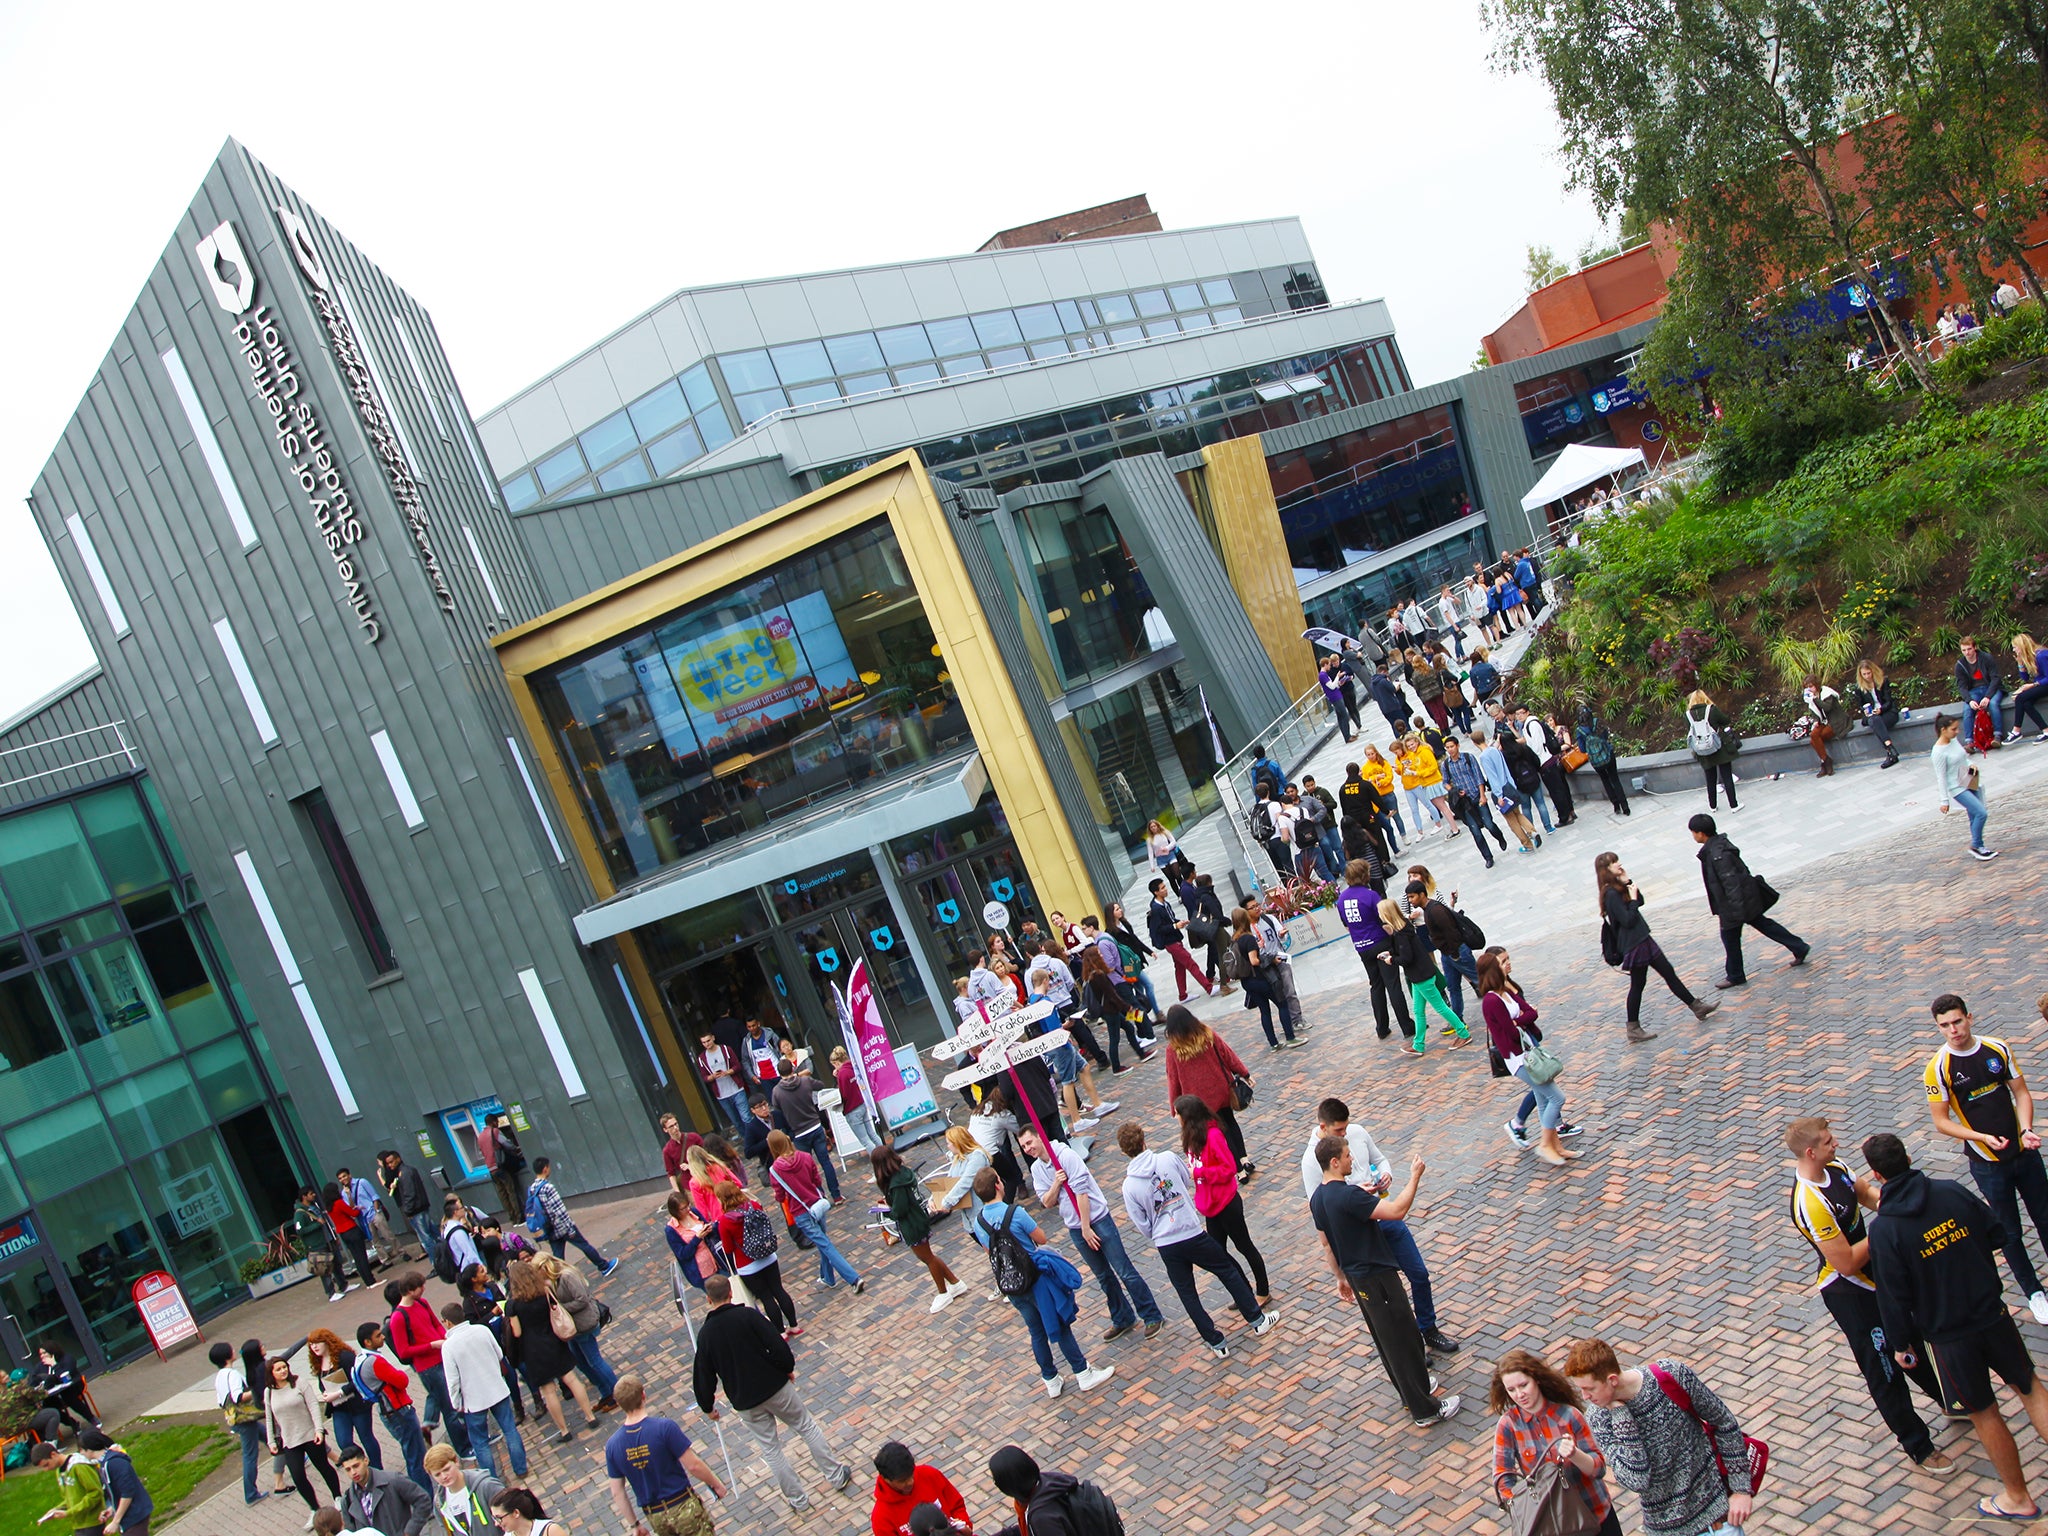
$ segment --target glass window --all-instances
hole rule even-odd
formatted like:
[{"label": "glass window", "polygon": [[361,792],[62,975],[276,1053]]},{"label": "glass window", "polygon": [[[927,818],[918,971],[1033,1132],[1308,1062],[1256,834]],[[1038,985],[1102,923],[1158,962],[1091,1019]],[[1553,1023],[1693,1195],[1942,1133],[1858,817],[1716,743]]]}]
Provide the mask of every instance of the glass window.
[{"label": "glass window", "polygon": [[1021,347],[999,349],[988,354],[988,362],[990,367],[1005,367],[1029,361],[1029,352]]},{"label": "glass window", "polygon": [[1053,306],[1060,333],[1070,334],[1082,332],[1091,324],[1096,323],[1092,320],[1084,321],[1078,305],[1072,301],[1061,301]]},{"label": "glass window", "polygon": [[1272,454],[1267,465],[1292,563],[1298,570],[1336,571],[1455,520],[1471,510],[1469,484],[1451,410],[1439,407],[1351,432],[1307,448]]},{"label": "glass window", "polygon": [[735,397],[735,404],[739,410],[742,420],[749,425],[787,406],[787,402],[783,393],[779,388],[742,394]]},{"label": "glass window", "polygon": [[824,344],[830,356],[834,371],[842,375],[858,374],[878,371],[885,367],[885,356],[874,334],[863,332],[828,338]]},{"label": "glass window", "polygon": [[1063,430],[1062,415],[1052,414],[1026,420],[1017,424],[1021,441],[1035,441],[1059,435]]},{"label": "glass window", "polygon": [[1142,291],[1135,294],[1134,298],[1139,316],[1146,317],[1158,316],[1168,313],[1171,307],[1170,302],[1164,290],[1155,289]]},{"label": "glass window", "polygon": [[983,461],[984,472],[992,475],[1023,467],[1027,462],[1027,457],[1023,450],[1017,449],[986,457]]},{"label": "glass window", "polygon": [[172,887],[166,886],[155,891],[142,893],[122,901],[121,909],[131,928],[140,928],[177,915],[180,909],[175,891]]},{"label": "glass window", "polygon": [[695,417],[694,425],[703,439],[707,452],[733,440],[735,434],[722,406],[714,405]]},{"label": "glass window", "polygon": [[553,495],[583,475],[586,467],[578,447],[572,442],[535,466],[534,471],[545,493]]},{"label": "glass window", "polygon": [[138,932],[135,942],[144,966],[181,1045],[188,1050],[232,1032],[234,1023],[225,995],[214,982],[183,919]]},{"label": "glass window", "polygon": [[1244,318],[1241,310],[1235,307],[1219,309],[1213,312],[1214,323],[1218,325],[1237,323]]},{"label": "glass window", "polygon": [[377,976],[397,970],[398,964],[373,900],[324,790],[315,789],[295,800],[311,840],[324,859],[334,892],[355,930],[367,968]]},{"label": "glass window", "polygon": [[177,1054],[177,1043],[163,1015],[132,943],[119,940],[89,950],[68,952],[45,968],[44,976],[84,1064],[94,1081],[104,1083],[153,1065]]},{"label": "glass window", "polygon": [[763,350],[721,355],[719,359],[728,387],[736,394],[774,388],[780,382],[768,352]]},{"label": "glass window", "polygon": [[1230,279],[1226,278],[1203,280],[1200,286],[1204,298],[1209,305],[1229,304],[1234,303],[1237,297]]},{"label": "glass window", "polygon": [[1148,322],[1144,328],[1147,337],[1157,337],[1177,334],[1179,330],[1177,322],[1170,318]]},{"label": "glass window", "polygon": [[[1056,305],[1043,304],[1018,308],[1013,313],[1022,338],[1026,340],[1040,340],[1060,335],[1069,328],[1063,323]],[[1078,324],[1071,329],[1080,329]]]},{"label": "glass window", "polygon": [[581,434],[579,440],[589,463],[594,466],[607,464],[629,449],[637,445],[638,440],[627,411],[621,410]]},{"label": "glass window", "polygon": [[975,451],[972,438],[965,435],[925,443],[919,447],[920,454],[928,466],[949,464],[971,457]]},{"label": "glass window", "polygon": [[73,918],[35,934],[36,951],[45,957],[57,955],[68,949],[82,949],[99,940],[113,936],[120,931],[120,922],[113,909],[103,908]]},{"label": "glass window", "polygon": [[937,355],[946,356],[979,350],[981,344],[976,337],[974,324],[964,316],[927,322],[925,330]]},{"label": "glass window", "polygon": [[205,1129],[211,1123],[189,1072],[182,1062],[174,1061],[102,1089],[102,1099],[120,1148],[131,1159],[139,1159],[154,1150]]},{"label": "glass window", "polygon": [[839,386],[833,382],[825,382],[793,387],[788,391],[790,403],[794,405],[803,405],[840,398]]},{"label": "glass window", "polygon": [[217,1123],[265,1103],[264,1089],[247,1046],[238,1038],[225,1038],[190,1053],[188,1062],[196,1078],[200,1094],[213,1121]]},{"label": "glass window", "polygon": [[796,919],[815,911],[836,905],[858,894],[880,888],[880,876],[870,854],[862,852],[828,866],[819,866],[802,871],[770,887],[770,894],[779,917],[785,921]]},{"label": "glass window", "polygon": [[835,371],[823,343],[813,340],[770,348],[770,353],[777,376],[785,386],[807,383],[830,377]]},{"label": "glass window", "polygon": [[1009,310],[1005,309],[977,314],[972,317],[974,330],[981,345],[985,348],[1015,345],[1024,340],[1016,316]]},{"label": "glass window", "polygon": [[769,931],[770,923],[757,893],[749,891],[686,910],[635,930],[651,969],[662,973]]},{"label": "glass window", "polygon": [[45,1202],[81,1183],[119,1167],[122,1158],[96,1101],[86,1096],[11,1128],[6,1134],[9,1155],[34,1201]]},{"label": "glass window", "polygon": [[19,1178],[4,1152],[0,1152],[0,1208],[10,1212],[24,1211],[29,1202]]},{"label": "glass window", "polygon": [[1172,306],[1176,311],[1196,310],[1204,307],[1204,302],[1199,284],[1174,285],[1168,289],[1168,296]]},{"label": "glass window", "polygon": [[989,364],[977,353],[972,356],[948,359],[940,365],[947,377],[969,377],[986,372]]},{"label": "glass window", "polygon": [[0,819],[0,874],[12,899],[13,912],[22,924],[32,925],[107,901],[110,897],[92,860],[72,806],[58,804]]},{"label": "glass window", "polygon": [[932,345],[923,326],[913,324],[879,331],[877,338],[887,362],[893,367],[910,365],[930,360],[934,355]]},{"label": "glass window", "polygon": [[1181,328],[1185,331],[1191,331],[1211,327],[1211,316],[1205,313],[1194,313],[1181,316],[1179,321]]},{"label": "glass window", "polygon": [[642,455],[635,453],[629,458],[611,467],[598,477],[599,484],[605,491],[617,491],[647,483],[651,477],[646,461]]},{"label": "glass window", "polygon": [[687,370],[680,378],[679,383],[692,411],[701,412],[717,407],[718,403],[717,391],[705,364],[700,363]]},{"label": "glass window", "polygon": [[941,377],[939,368],[931,364],[921,364],[897,368],[893,374],[898,385],[909,385],[933,381]]},{"label": "glass window", "polygon": [[501,484],[501,489],[508,507],[512,511],[522,510],[534,504],[539,498],[539,491],[531,474],[522,473]]},{"label": "glass window", "polygon": [[891,379],[887,372],[851,376],[843,379],[844,392],[849,397],[889,390],[892,386]]},{"label": "glass window", "polygon": [[1069,345],[1063,338],[1050,341],[1033,343],[1029,350],[1034,359],[1042,360],[1067,355],[1069,351]]},{"label": "glass window", "polygon": [[651,442],[686,418],[690,409],[679,382],[669,380],[628,407],[628,413],[639,441],[643,443]]},{"label": "glass window", "polygon": [[[34,1109],[85,1091],[82,1063],[69,1050],[61,1027],[33,973],[23,973],[0,981],[0,1121],[17,1120]],[[18,965],[26,958],[18,943],[11,945],[6,959]]]},{"label": "glass window", "polygon": [[1132,326],[1113,329],[1108,334],[1111,345],[1121,345],[1142,340],[1146,333],[1142,327]]},{"label": "glass window", "polygon": [[976,453],[987,454],[1003,448],[1020,444],[1025,440],[1020,424],[1011,423],[1000,426],[981,430],[971,435]]},{"label": "glass window", "polygon": [[1096,301],[1101,317],[1101,324],[1110,325],[1138,318],[1136,306],[1126,294],[1104,295]]},{"label": "glass window", "polygon": [[701,455],[704,450],[702,442],[695,428],[687,424],[650,446],[647,452],[656,475],[665,476],[674,473]]},{"label": "glass window", "polygon": [[1181,391],[1176,387],[1168,387],[1149,391],[1140,397],[1144,409],[1151,411],[1169,410],[1183,403]]},{"label": "glass window", "polygon": [[1149,592],[1107,512],[1080,513],[1070,504],[1023,508],[1018,517],[1026,555],[1051,632],[1060,669],[1068,686],[1126,663],[1150,650],[1143,615],[1152,605]]},{"label": "glass window", "polygon": [[208,1129],[144,1159],[136,1168],[136,1179],[161,1247],[166,1249],[187,1299],[196,1309],[216,1307],[248,1292],[237,1274],[241,1260],[252,1255],[264,1237],[247,1204],[242,1183],[215,1133]]},{"label": "glass window", "polygon": [[39,1209],[46,1239],[62,1262],[71,1287],[103,1349],[112,1357],[148,1349],[147,1335],[132,1297],[133,1281],[165,1264],[126,1171],[113,1171],[77,1192],[71,1199]]}]

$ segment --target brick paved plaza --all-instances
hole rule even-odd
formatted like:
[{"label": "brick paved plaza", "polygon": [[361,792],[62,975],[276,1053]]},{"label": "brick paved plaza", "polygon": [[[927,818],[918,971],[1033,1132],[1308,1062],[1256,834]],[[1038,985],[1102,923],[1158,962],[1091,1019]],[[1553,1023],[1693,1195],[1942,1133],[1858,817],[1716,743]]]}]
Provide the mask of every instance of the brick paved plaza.
[{"label": "brick paved plaza", "polygon": [[[1374,1037],[1355,963],[1340,944],[1301,962],[1314,1032],[1308,1048],[1271,1058],[1234,998],[1204,1007],[1263,1076],[1245,1130],[1264,1171],[1246,1192],[1255,1234],[1272,1268],[1279,1329],[1254,1340],[1213,1293],[1212,1310],[1234,1341],[1228,1362],[1204,1353],[1143,1244],[1127,1233],[1170,1321],[1162,1335],[1096,1347],[1106,1311],[1091,1285],[1076,1333],[1118,1375],[1092,1394],[1045,1398],[1015,1314],[986,1300],[985,1269],[958,1228],[936,1239],[972,1290],[936,1317],[917,1261],[853,1232],[852,1202],[832,1221],[845,1250],[871,1277],[866,1297],[816,1292],[807,1269],[790,1277],[804,1320],[797,1383],[858,1475],[847,1495],[814,1486],[815,1512],[790,1518],[736,1422],[725,1433],[743,1493],[715,1514],[721,1530],[865,1531],[873,1448],[893,1436],[954,1476],[984,1530],[1001,1523],[984,1459],[1006,1440],[1108,1487],[1134,1533],[1499,1532],[1490,1492],[1491,1418],[1480,1402],[1492,1358],[1517,1344],[1557,1357],[1566,1338],[1599,1331],[1630,1358],[1649,1348],[1694,1363],[1773,1452],[1752,1532],[1942,1529],[1997,1485],[1963,1427],[1935,1429],[1963,1469],[1946,1482],[1915,1472],[1886,1433],[1810,1283],[1813,1258],[1786,1221],[1787,1164],[1777,1137],[1793,1113],[1828,1114],[1849,1148],[1873,1129],[1900,1130],[1920,1163],[1942,1176],[1966,1177],[1929,1127],[1917,1073],[1936,1043],[1925,1003],[1953,987],[2038,1070],[2048,1037],[2033,1004],[2048,982],[2040,964],[2042,819],[2020,809],[2048,774],[2048,753],[2022,747],[1992,759],[1994,864],[1970,863],[1959,822],[1935,817],[1924,763],[1753,787],[1729,831],[1785,894],[1777,916],[1817,945],[1809,968],[1788,972],[1776,947],[1749,943],[1751,982],[1702,1027],[1653,982],[1643,1011],[1654,1045],[1622,1043],[1622,979],[1599,963],[1590,884],[1591,855],[1614,845],[1646,885],[1654,927],[1689,984],[1706,996],[1721,959],[1683,826],[1698,796],[1641,801],[1627,823],[1589,806],[1535,858],[1505,860],[1493,886],[1468,849],[1430,838],[1416,852],[1455,879],[1492,940],[1513,945],[1517,971],[1566,1065],[1567,1116],[1585,1123],[1584,1161],[1555,1172],[1509,1145],[1500,1126],[1521,1088],[1489,1078],[1481,1049],[1409,1059]],[[1321,1264],[1296,1171],[1318,1097],[1340,1093],[1400,1165],[1418,1148],[1432,1163],[1412,1225],[1431,1268],[1444,1327],[1467,1345],[1444,1375],[1468,1406],[1451,1428],[1414,1429]],[[619,1240],[627,1264],[605,1290],[619,1318],[604,1340],[613,1364],[642,1370],[659,1410],[687,1403],[690,1349],[667,1298],[665,1249],[652,1217]],[[536,1451],[531,1484],[573,1530],[614,1530],[595,1438]],[[185,1533],[295,1531],[304,1511],[291,1499],[244,1511],[233,1489],[180,1524]],[[1157,1063],[1115,1081],[1158,1142],[1171,1123]],[[2048,1453],[2013,1415],[2029,1474],[2048,1498]],[[1124,1160],[1106,1136],[1093,1156],[1104,1186],[1117,1190]],[[694,1410],[677,1414],[716,1465],[718,1443]],[[2025,1319],[2022,1331],[2048,1360],[2048,1333]],[[1638,1529],[1633,1496],[1620,1496],[1625,1529]]]}]

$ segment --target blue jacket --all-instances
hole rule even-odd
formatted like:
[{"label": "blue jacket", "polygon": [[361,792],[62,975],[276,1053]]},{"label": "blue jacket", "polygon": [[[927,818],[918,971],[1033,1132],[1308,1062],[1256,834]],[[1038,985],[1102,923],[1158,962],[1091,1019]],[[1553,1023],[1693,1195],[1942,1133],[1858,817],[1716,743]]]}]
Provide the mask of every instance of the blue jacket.
[{"label": "blue jacket", "polygon": [[1411,713],[1404,697],[1390,675],[1376,672],[1369,686],[1374,701],[1384,714],[1403,715]]},{"label": "blue jacket", "polygon": [[1273,784],[1275,799],[1286,785],[1286,776],[1279,764],[1268,757],[1263,757],[1254,760],[1251,766],[1254,786],[1262,776],[1269,779]]},{"label": "blue jacket", "polygon": [[1048,1334],[1056,1335],[1073,1323],[1079,1314],[1075,1296],[1083,1282],[1079,1272],[1061,1253],[1046,1247],[1034,1247],[1033,1255],[1038,1271],[1033,1296],[1041,1320]]},{"label": "blue jacket", "polygon": [[1483,701],[1491,696],[1499,686],[1499,671],[1489,660],[1474,661],[1468,674],[1478,700]]},{"label": "blue jacket", "polygon": [[1522,558],[1516,563],[1514,580],[1516,585],[1527,591],[1537,585],[1537,578],[1533,564],[1528,558]]}]

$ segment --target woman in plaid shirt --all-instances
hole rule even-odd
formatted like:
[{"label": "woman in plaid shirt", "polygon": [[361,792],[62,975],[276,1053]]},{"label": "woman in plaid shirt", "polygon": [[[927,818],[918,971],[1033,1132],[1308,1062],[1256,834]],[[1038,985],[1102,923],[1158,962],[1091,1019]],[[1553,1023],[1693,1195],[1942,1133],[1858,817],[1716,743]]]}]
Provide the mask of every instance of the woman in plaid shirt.
[{"label": "woman in plaid shirt", "polygon": [[1499,1359],[1492,1376],[1488,1405],[1499,1414],[1494,1437],[1494,1484],[1496,1496],[1505,1504],[1512,1495],[1515,1484],[1533,1475],[1544,1460],[1553,1459],[1570,1464],[1578,1489],[1595,1519],[1601,1521],[1595,1536],[1621,1536],[1621,1523],[1603,1483],[1606,1467],[1582,1411],[1581,1395],[1561,1373],[1528,1351],[1514,1349]]}]

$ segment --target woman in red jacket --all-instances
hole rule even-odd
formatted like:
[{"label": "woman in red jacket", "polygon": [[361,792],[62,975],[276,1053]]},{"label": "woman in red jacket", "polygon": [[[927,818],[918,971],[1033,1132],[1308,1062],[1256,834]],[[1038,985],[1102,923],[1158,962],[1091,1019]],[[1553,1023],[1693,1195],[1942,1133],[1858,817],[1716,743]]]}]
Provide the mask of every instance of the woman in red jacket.
[{"label": "woman in red jacket", "polygon": [[[350,1205],[336,1183],[328,1182],[321,1187],[320,1199],[340,1247],[346,1251],[354,1263],[360,1286],[367,1288],[372,1279],[366,1234],[358,1211]],[[341,1292],[329,1296],[330,1301],[339,1300]]]},{"label": "woman in red jacket", "polygon": [[1539,1113],[1541,1132],[1534,1146],[1539,1159],[1558,1167],[1581,1156],[1562,1147],[1559,1137],[1564,1097],[1554,1080],[1540,1083],[1531,1080],[1523,1063],[1529,1048],[1544,1038],[1536,1023],[1538,1014],[1511,976],[1511,960],[1504,947],[1490,946],[1480,955],[1477,966],[1481,1005],[1491,1044],[1512,1073],[1529,1089],[1507,1130],[1517,1144],[1527,1147],[1526,1120],[1532,1110]]},{"label": "woman in red jacket", "polygon": [[1188,1094],[1175,1101],[1174,1109],[1181,1122],[1181,1143],[1191,1176],[1196,1209],[1204,1219],[1207,1234],[1220,1245],[1234,1241],[1241,1256],[1251,1267],[1255,1293],[1261,1308],[1270,1302],[1269,1280],[1263,1257],[1249,1235],[1243,1199],[1238,1185],[1250,1176],[1242,1174],[1214,1115],[1196,1095]]},{"label": "woman in red jacket", "polygon": [[1255,1080],[1233,1048],[1181,1004],[1168,1009],[1163,1026],[1168,1039],[1166,1069],[1169,1104],[1190,1093],[1201,1101],[1215,1117],[1240,1168],[1240,1182],[1248,1182],[1257,1165],[1249,1156],[1236,1118],[1233,1079],[1242,1078],[1248,1087]]}]

